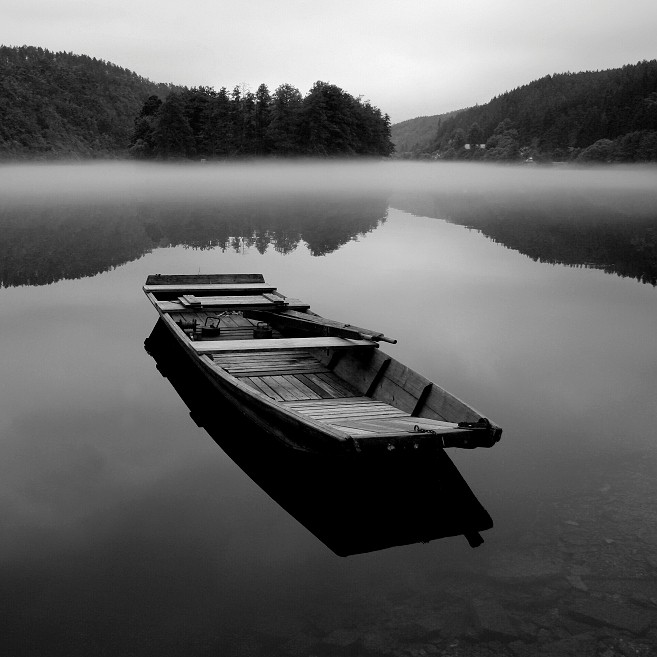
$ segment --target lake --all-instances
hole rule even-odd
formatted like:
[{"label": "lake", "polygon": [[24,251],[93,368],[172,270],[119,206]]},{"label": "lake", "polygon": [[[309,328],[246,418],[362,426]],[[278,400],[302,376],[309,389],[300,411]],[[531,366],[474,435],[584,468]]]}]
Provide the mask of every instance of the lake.
[{"label": "lake", "polygon": [[[430,655],[651,655],[657,648],[657,169],[582,169],[478,166],[437,163],[297,163],[190,166],[118,164],[6,165],[0,168],[0,431],[1,603],[3,655],[413,656]],[[505,429],[501,442],[490,449],[449,450],[449,457],[495,523],[475,550],[460,535],[340,557],[256,482],[190,416],[190,409],[144,345],[154,329],[157,315],[141,290],[148,273],[260,273],[283,293],[306,300],[321,315],[381,331],[399,341],[383,350],[479,409]],[[417,501],[439,515],[460,502],[447,494]],[[228,432],[234,441],[250,441],[253,429],[232,418]],[[345,484],[337,471],[325,480],[326,501]],[[374,512],[356,496],[350,512]],[[266,476],[277,475],[278,461],[272,460]],[[429,466],[417,476],[432,479]]]}]

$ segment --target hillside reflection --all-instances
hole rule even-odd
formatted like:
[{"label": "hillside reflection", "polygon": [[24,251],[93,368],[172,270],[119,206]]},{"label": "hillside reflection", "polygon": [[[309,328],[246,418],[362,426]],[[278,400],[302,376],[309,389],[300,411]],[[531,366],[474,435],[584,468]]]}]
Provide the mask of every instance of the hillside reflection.
[{"label": "hillside reflection", "polygon": [[288,254],[302,247],[315,256],[328,255],[359,236],[372,231],[385,222],[389,206],[418,215],[438,218],[478,230],[492,240],[542,262],[594,268],[657,286],[657,191],[652,170],[595,172],[579,171],[538,172],[530,168],[480,168],[434,166],[365,169],[300,167],[290,170],[147,169],[134,173],[134,184],[128,183],[130,170],[76,170],[73,176],[65,167],[0,181],[0,287],[49,284],[60,280],[92,276],[137,259],[158,248],[177,247],[241,252],[250,250]]},{"label": "hillside reflection", "polygon": [[442,450],[419,458],[384,455],[364,462],[358,457],[325,457],[306,454],[277,446],[272,439],[226,404],[185,355],[159,320],[145,344],[146,351],[155,359],[157,368],[169,381],[190,410],[190,415],[255,483],[338,556],[346,556],[463,534],[473,548],[483,542],[479,532],[493,527],[491,518],[476,498],[452,462]]},{"label": "hillside reflection", "polygon": [[0,211],[0,286],[43,285],[61,280],[92,276],[137,259],[157,248],[181,246],[198,249],[215,249],[239,252],[253,248],[262,254],[271,249],[286,255],[303,243],[313,256],[327,255],[350,241],[375,229],[386,220],[388,204],[386,195],[372,193],[365,195],[351,194],[337,197],[326,195],[265,199],[261,197],[251,200],[243,198],[228,199],[223,202],[160,202],[154,201],[115,203],[100,202],[57,206],[12,206]]},{"label": "hillside reflection", "polygon": [[605,194],[592,195],[584,191],[562,189],[541,194],[535,190],[524,192],[521,186],[518,190],[487,190],[485,194],[472,191],[426,194],[395,194],[391,201],[392,207],[420,216],[434,217],[477,230],[495,242],[528,256],[535,261],[577,267],[593,268],[657,286],[657,192],[638,194],[632,190],[622,193],[612,190]]}]

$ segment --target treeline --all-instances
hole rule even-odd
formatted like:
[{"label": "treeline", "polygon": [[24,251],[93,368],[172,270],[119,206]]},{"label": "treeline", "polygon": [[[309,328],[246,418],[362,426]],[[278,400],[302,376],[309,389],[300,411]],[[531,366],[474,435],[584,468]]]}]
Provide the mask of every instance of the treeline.
[{"label": "treeline", "polygon": [[644,162],[657,160],[657,59],[604,71],[550,75],[492,99],[489,103],[462,110],[447,119],[440,119],[433,139],[418,146],[409,156],[432,157],[442,159],[462,159],[515,160],[522,159],[567,161]]},{"label": "treeline", "polygon": [[170,85],[154,83],[128,70],[96,58],[64,52],[54,52],[31,46],[14,47],[0,46],[0,159],[69,157],[113,157],[124,155],[132,132],[134,117],[147,97],[155,93],[164,97],[173,90],[182,88]]},{"label": "treeline", "polygon": [[220,159],[238,157],[284,156],[388,156],[395,149],[390,140],[390,119],[367,101],[352,96],[335,85],[320,81],[315,84],[304,98],[292,84],[282,84],[271,94],[266,84],[261,84],[255,93],[235,87],[230,94],[224,86],[218,91],[206,86],[169,94],[163,101],[155,94],[147,99],[136,118],[129,150],[134,157],[165,159]]}]

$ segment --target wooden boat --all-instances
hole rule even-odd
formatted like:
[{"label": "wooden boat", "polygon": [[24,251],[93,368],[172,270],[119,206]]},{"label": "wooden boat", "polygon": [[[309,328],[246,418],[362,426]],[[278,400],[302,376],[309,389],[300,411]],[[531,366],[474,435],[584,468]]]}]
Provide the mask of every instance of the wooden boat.
[{"label": "wooden boat", "polygon": [[[444,450],[421,451],[404,450],[391,459],[387,451],[376,457],[364,458],[310,453],[287,448],[241,414],[217,392],[210,381],[192,361],[162,321],[158,321],[143,345],[161,374],[166,378],[188,408],[191,418],[269,496],[337,555],[345,556],[455,536],[463,535],[473,549],[483,542],[482,532],[493,528],[493,521]],[[340,485],[335,486],[337,472]]]},{"label": "wooden boat", "polygon": [[396,342],[379,332],[326,319],[310,311],[308,303],[284,295],[265,282],[261,274],[167,275],[149,275],[143,289],[169,330],[221,396],[267,432],[289,446],[306,451],[328,453],[364,453],[460,447],[490,447],[500,439],[501,429],[467,404],[379,350],[379,342]]}]

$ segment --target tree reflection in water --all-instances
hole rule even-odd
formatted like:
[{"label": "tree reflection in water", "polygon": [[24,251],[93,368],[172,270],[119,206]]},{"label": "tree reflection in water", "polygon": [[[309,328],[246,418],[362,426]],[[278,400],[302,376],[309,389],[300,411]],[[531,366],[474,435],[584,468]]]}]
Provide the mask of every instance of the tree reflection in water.
[{"label": "tree reflection in water", "polygon": [[63,279],[73,279],[91,276],[137,259],[157,248],[183,246],[198,249],[244,250],[254,248],[261,254],[271,248],[282,254],[291,253],[303,242],[313,256],[327,255],[350,241],[375,229],[387,219],[387,196],[381,194],[355,195],[304,195],[298,198],[254,199],[228,199],[220,203],[166,203],[162,202],[75,204],[46,207],[12,207],[0,212],[0,285],[6,287],[25,285],[44,285]]},{"label": "tree reflection in water", "polygon": [[157,196],[129,197],[117,201],[95,192],[81,199],[58,202],[54,190],[46,191],[40,202],[21,201],[0,206],[0,286],[38,285],[95,275],[139,258],[155,249],[178,246],[239,252],[253,248],[262,254],[271,248],[282,254],[291,253],[303,244],[314,257],[334,252],[351,240],[372,231],[385,222],[389,206],[414,214],[442,219],[477,230],[493,240],[536,261],[595,268],[657,286],[657,191],[649,189],[644,170],[634,184],[632,175],[620,173],[589,188],[583,171],[571,172],[574,178],[528,178],[526,170],[460,169],[427,169],[435,178],[422,180],[423,169],[404,170],[407,176],[416,173],[419,180],[414,188],[411,180],[400,180],[396,192],[385,180],[361,193],[341,180],[314,191],[301,180],[275,194],[274,183],[250,195],[244,187],[209,192],[208,182],[201,180],[197,199],[193,189],[184,195],[184,180],[168,199]]},{"label": "tree reflection in water", "polygon": [[391,206],[416,215],[438,218],[477,230],[495,242],[524,254],[536,261],[579,267],[590,267],[657,286],[657,208],[655,194],[643,195],[630,190],[623,194],[616,191],[593,197],[585,191],[563,189],[542,194],[534,190],[524,193],[522,189],[512,190],[507,189],[496,192],[477,193],[468,191],[430,194],[395,194],[391,199]]}]

